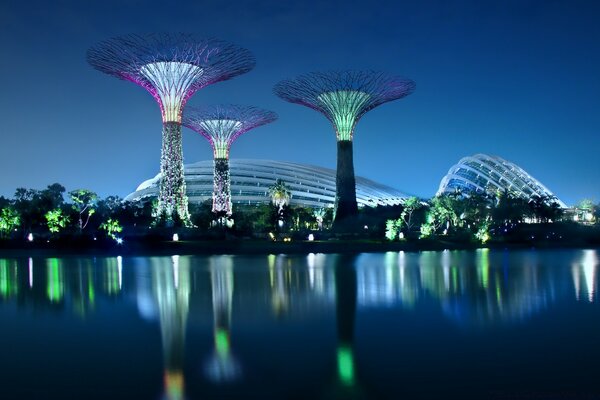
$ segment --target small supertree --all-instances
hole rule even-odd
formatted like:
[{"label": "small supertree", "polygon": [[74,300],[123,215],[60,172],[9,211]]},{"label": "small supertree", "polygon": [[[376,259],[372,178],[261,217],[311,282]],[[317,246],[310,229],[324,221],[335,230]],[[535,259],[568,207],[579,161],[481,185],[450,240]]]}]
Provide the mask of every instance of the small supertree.
[{"label": "small supertree", "polygon": [[337,156],[336,193],[334,217],[334,222],[338,222],[346,218],[357,214],[357,208],[352,142],[354,129],[357,123],[365,113],[386,102],[402,98],[413,92],[416,84],[411,80],[373,71],[332,71],[330,72],[316,72],[303,75],[293,80],[285,80],[275,85],[273,92],[284,100],[306,106],[320,112],[332,122],[337,136]]},{"label": "small supertree", "polygon": [[131,35],[114,38],[101,42],[88,50],[87,57],[89,63],[100,71],[137,84],[146,89],[155,99],[161,108],[163,124],[161,163],[161,177],[157,213],[171,221],[175,212],[185,225],[190,225],[190,219],[185,188],[181,131],[181,119],[184,106],[189,98],[198,90],[210,84],[229,79],[253,69],[255,60],[249,51],[229,43],[214,39],[200,39],[188,34],[166,34]]},{"label": "small supertree", "polygon": [[186,110],[183,117],[183,125],[204,136],[211,144],[214,156],[214,183],[212,212],[219,218],[224,216],[230,217],[232,213],[231,191],[230,186],[229,154],[230,148],[234,141],[241,135],[256,127],[275,121],[277,117],[276,113],[249,106],[223,105],[195,108],[191,107]]}]

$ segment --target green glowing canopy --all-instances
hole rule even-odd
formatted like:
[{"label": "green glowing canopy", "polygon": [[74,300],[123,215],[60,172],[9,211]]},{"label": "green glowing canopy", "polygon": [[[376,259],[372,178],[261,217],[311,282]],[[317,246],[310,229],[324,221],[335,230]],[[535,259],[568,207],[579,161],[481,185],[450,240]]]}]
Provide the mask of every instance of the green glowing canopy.
[{"label": "green glowing canopy", "polygon": [[334,125],[338,141],[351,141],[354,128],[363,111],[363,107],[367,104],[370,97],[369,93],[353,90],[338,90],[336,91],[324,92],[317,97],[327,112],[328,116]]}]

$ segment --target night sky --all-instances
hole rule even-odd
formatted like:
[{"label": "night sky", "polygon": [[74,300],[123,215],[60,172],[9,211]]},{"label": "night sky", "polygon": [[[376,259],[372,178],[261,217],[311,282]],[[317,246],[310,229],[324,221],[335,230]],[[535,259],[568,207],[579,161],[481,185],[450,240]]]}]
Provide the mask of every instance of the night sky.
[{"label": "night sky", "polygon": [[[434,195],[444,173],[462,157],[481,152],[500,156],[524,168],[565,202],[572,205],[585,197],[600,201],[600,1],[345,1],[229,1],[217,0],[173,1],[118,0],[92,1],[5,1],[0,2],[0,110],[3,122],[0,129],[0,195],[11,197],[17,187],[42,189],[57,181],[68,189],[89,188],[102,195],[126,195],[159,171],[162,123],[158,105],[145,89],[94,70],[85,60],[86,49],[99,41],[122,34],[158,31],[187,32],[224,39],[253,51],[258,65],[251,72],[196,92],[188,105],[227,103],[254,105],[278,112],[279,121],[241,136],[231,149],[231,158],[259,158],[300,162],[334,168],[336,159],[335,133],[326,118],[313,110],[283,101],[271,93],[276,82],[310,71],[341,69],[376,69],[414,79],[417,90],[409,97],[382,105],[366,114],[355,129],[354,152],[356,174],[425,198]],[[199,135],[184,128],[184,158],[187,163],[213,158],[209,143]]]}]

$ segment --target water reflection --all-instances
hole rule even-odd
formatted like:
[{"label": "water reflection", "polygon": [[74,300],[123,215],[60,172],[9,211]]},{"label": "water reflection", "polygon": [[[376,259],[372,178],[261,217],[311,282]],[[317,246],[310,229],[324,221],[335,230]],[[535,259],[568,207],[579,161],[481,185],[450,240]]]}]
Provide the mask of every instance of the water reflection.
[{"label": "water reflection", "polygon": [[171,265],[166,264],[164,258],[155,258],[151,259],[152,271],[152,287],[158,309],[162,342],[164,369],[164,398],[174,400],[184,398],[184,377],[183,370],[185,347],[185,335],[189,309],[190,287],[190,273],[189,258],[180,259],[177,255],[171,257]]},{"label": "water reflection", "polygon": [[232,351],[231,340],[231,326],[232,302],[234,286],[233,259],[231,256],[210,257],[210,274],[212,294],[213,324],[214,349],[213,354],[205,366],[206,374],[211,381],[218,383],[229,382],[233,381],[239,377],[241,373],[241,367],[239,362],[235,357]]},{"label": "water reflection", "polygon": [[[356,327],[358,315],[375,310],[394,310],[410,317],[420,315],[421,310],[437,309],[444,319],[466,329],[492,329],[497,325],[510,326],[527,322],[531,316],[549,309],[560,301],[594,302],[597,289],[598,252],[594,250],[542,253],[533,251],[511,252],[482,249],[473,252],[457,251],[347,255],[309,254],[305,256],[272,255],[261,257],[222,256],[202,257],[179,256],[144,258],[0,258],[0,311],[8,306],[45,312],[71,314],[81,319],[94,318],[102,305],[131,305],[141,319],[160,328],[160,343],[156,340],[156,349],[162,348],[162,390],[164,399],[183,399],[200,379],[215,387],[234,386],[248,380],[256,379],[248,346],[232,328],[252,325],[255,329],[276,324],[297,323],[299,327],[309,320],[327,320],[335,334],[335,346],[329,354],[331,378],[320,391],[327,397],[360,397],[370,391],[361,372],[368,368],[358,363]],[[189,334],[190,324],[195,331],[210,333],[211,342],[198,347],[202,353],[190,356]],[[186,369],[185,357],[202,360],[200,368]]]},{"label": "water reflection", "polygon": [[598,264],[598,256],[596,251],[592,250],[584,250],[580,260],[577,261],[572,264],[572,275],[576,299],[579,300],[583,295],[589,302],[593,302],[596,290],[596,271]]}]

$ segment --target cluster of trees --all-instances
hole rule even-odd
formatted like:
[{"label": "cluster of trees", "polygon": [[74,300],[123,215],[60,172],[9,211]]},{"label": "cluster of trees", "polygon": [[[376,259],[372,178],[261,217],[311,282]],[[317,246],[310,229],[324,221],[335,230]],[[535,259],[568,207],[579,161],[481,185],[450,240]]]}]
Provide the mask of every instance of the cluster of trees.
[{"label": "cluster of trees", "polygon": [[[156,201],[151,199],[133,202],[124,201],[115,195],[102,199],[93,191],[82,189],[66,192],[65,187],[56,183],[42,190],[19,188],[11,200],[0,196],[0,238],[27,238],[30,234],[37,238],[51,238],[79,236],[118,238],[120,234],[127,235],[144,235],[150,229],[160,230],[163,221],[155,215]],[[271,204],[256,205],[235,205],[232,225],[227,226],[215,222],[219,220],[211,211],[213,201],[209,200],[201,204],[190,204],[191,219],[198,232],[225,231],[242,236],[249,236],[270,231],[284,233],[330,229],[333,217],[332,209],[316,209],[290,206],[291,193],[283,181],[278,181],[270,188]]]},{"label": "cluster of trees", "polygon": [[85,189],[74,190],[67,193],[64,186],[55,183],[42,190],[18,188],[12,200],[0,196],[0,237],[5,238],[16,237],[23,238],[32,235],[40,237],[55,237],[63,235],[104,233],[107,237],[116,238],[116,234],[123,230],[122,224],[131,225],[143,224],[152,222],[152,204],[123,202],[119,197],[111,196],[101,200],[95,192]]},{"label": "cluster of trees", "polygon": [[[561,208],[555,198],[535,196],[528,200],[519,197],[508,191],[503,191],[493,195],[477,193],[466,195],[459,192],[437,196],[426,202],[413,198],[407,200],[399,217],[387,220],[385,236],[390,240],[395,240],[405,235],[427,238],[437,234],[470,236],[482,242],[489,240],[494,232],[501,229],[505,231],[508,226],[512,227],[522,223],[549,223],[573,219],[571,215],[565,215],[565,210]],[[584,214],[582,218],[591,223],[595,221],[598,208],[590,200],[584,200],[573,212]]]},{"label": "cluster of trees", "polygon": [[[534,197],[528,201],[505,191],[494,195],[453,193],[437,196],[427,201],[414,197],[406,200],[403,205],[362,209],[353,222],[354,233],[363,237],[394,240],[405,238],[425,238],[437,235],[448,235],[486,242],[497,232],[522,223],[545,223],[574,219],[590,225],[600,219],[600,208],[587,199],[583,201],[566,216],[554,198]],[[117,240],[122,235],[145,235],[152,229],[161,229],[161,222],[155,214],[156,201],[150,200],[127,202],[116,196],[110,196],[103,199],[90,190],[82,189],[66,192],[64,186],[55,183],[42,190],[18,188],[12,200],[0,197],[0,238],[26,238],[32,236],[42,238],[80,236],[100,236]],[[232,225],[217,224],[218,218],[211,212],[212,204],[211,199],[201,204],[190,204],[190,214],[197,233],[225,232],[241,237],[262,236],[267,233],[296,234],[303,236],[310,231],[328,231],[332,230],[333,209],[315,209],[290,205],[291,193],[283,181],[278,180],[269,190],[272,203],[259,205],[235,205]]]}]

